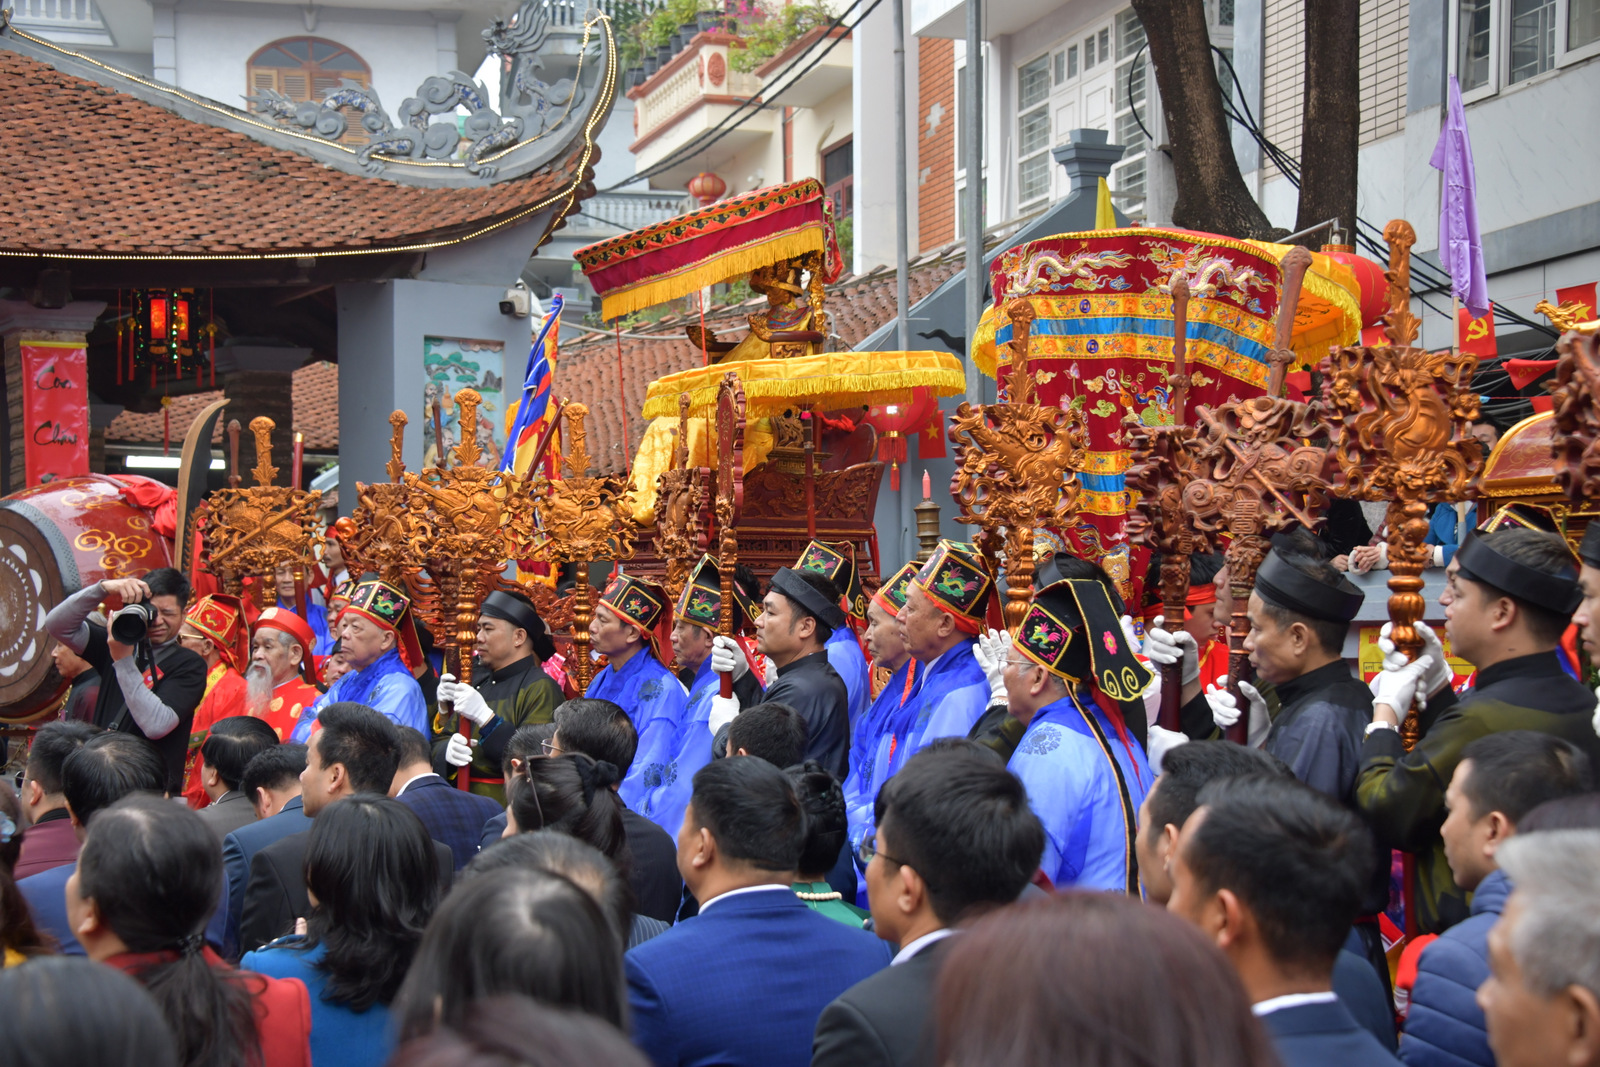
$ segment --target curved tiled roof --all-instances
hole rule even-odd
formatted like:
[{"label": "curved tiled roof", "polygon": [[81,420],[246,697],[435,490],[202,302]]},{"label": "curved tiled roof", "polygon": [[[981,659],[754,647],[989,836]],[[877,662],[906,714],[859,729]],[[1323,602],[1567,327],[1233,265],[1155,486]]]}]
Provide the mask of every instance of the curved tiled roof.
[{"label": "curved tiled roof", "polygon": [[567,200],[562,212],[587,193],[597,150],[583,137],[563,159],[525,177],[470,187],[426,187],[346,172],[219,125],[193,121],[134,96],[11,50],[13,40],[0,36],[0,98],[6,101],[5,120],[0,125],[0,182],[8,191],[0,203],[0,254],[205,258],[222,255],[346,254],[363,251],[408,251],[465,238]]},{"label": "curved tiled roof", "polygon": [[[334,362],[318,361],[299,368],[292,373],[293,430],[302,431],[304,447],[311,452],[334,452],[339,443],[338,368]],[[106,432],[107,443],[155,445],[163,440],[163,413],[159,409],[153,412],[122,411],[111,423]],[[168,413],[170,417],[169,441],[174,449],[180,447],[193,420],[209,405],[225,396],[221,389],[173,396]],[[227,409],[218,421],[212,440],[214,447],[223,445]]]}]

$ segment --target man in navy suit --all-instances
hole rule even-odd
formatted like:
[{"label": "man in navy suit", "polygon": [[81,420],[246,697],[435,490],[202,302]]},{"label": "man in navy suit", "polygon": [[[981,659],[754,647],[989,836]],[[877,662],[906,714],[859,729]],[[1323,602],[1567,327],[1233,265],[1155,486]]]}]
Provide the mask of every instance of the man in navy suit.
[{"label": "man in navy suit", "polygon": [[871,852],[865,870],[876,935],[899,947],[890,967],[855,985],[829,1003],[821,1015],[813,1039],[811,1067],[904,1067],[933,1062],[930,1018],[942,957],[957,928],[1017,899],[1037,869],[1044,847],[1044,828],[1031,809],[1025,789],[994,751],[964,739],[943,739],[915,754],[880,790],[874,806],[875,841],[863,842],[861,853]]},{"label": "man in navy suit", "polygon": [[1396,1067],[1400,1062],[1357,1023],[1332,990],[1332,970],[1358,912],[1375,857],[1370,832],[1354,813],[1299,782],[1280,778],[1250,777],[1215,780],[1200,790],[1197,809],[1190,815],[1169,855],[1173,887],[1168,907],[1210,936],[1235,965],[1246,990],[1285,1067]]},{"label": "man in navy suit", "polygon": [[725,1064],[731,1067],[804,1067],[809,1063],[812,1034],[824,1007],[843,991],[887,966],[891,957],[882,940],[813,911],[789,889],[804,841],[804,814],[788,777],[766,761],[745,755],[712,762],[694,774],[692,795],[678,837],[678,866],[687,887],[699,903],[700,913],[627,953],[626,962],[634,1041],[660,1067]]},{"label": "man in navy suit", "polygon": [[431,838],[451,848],[455,871],[459,871],[477,853],[485,822],[503,813],[502,807],[489,797],[469,792],[448,783],[433,770],[428,742],[419,731],[409,727],[398,727],[400,762],[389,794],[413,810],[425,826]]},{"label": "man in navy suit", "polygon": [[311,829],[311,820],[303,811],[300,776],[306,765],[306,745],[283,743],[259,753],[247,764],[239,788],[250,801],[259,819],[228,834],[223,839],[223,856],[228,895],[227,926],[224,955],[231,959],[239,957],[239,925],[252,859],[262,849],[284,838]]}]

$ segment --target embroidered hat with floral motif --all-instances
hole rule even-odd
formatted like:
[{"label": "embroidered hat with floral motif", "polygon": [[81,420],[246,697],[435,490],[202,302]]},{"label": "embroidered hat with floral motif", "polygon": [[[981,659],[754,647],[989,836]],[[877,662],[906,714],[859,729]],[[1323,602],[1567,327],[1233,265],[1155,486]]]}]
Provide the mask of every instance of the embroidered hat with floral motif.
[{"label": "embroidered hat with floral motif", "polygon": [[[705,554],[696,566],[678,599],[675,609],[677,618],[716,633],[720,626],[722,603],[721,574],[716,560],[711,554]],[[735,634],[747,632],[760,610],[760,605],[752,601],[736,580],[732,585],[735,604],[733,623]]]},{"label": "embroidered hat with floral motif", "polygon": [[912,581],[919,573],[921,566],[918,562],[913,561],[906,564],[886,580],[871,599],[876,603],[892,618],[898,617],[900,610],[904,607]]},{"label": "embroidered hat with floral motif", "polygon": [[812,540],[801,554],[793,569],[813,571],[831,580],[841,590],[842,606],[849,617],[860,622],[865,622],[867,600],[860,579],[855,557],[855,545],[850,542],[828,542]]},{"label": "embroidered hat with floral motif", "polygon": [[316,639],[309,623],[290,609],[274,606],[261,612],[257,619],[255,630],[258,634],[263,629],[275,630],[289,635],[302,648],[301,659],[296,668],[305,680],[314,684],[316,680],[313,651],[315,647]]},{"label": "embroidered hat with floral motif", "polygon": [[236,671],[242,671],[249,660],[248,639],[249,629],[240,598],[226,594],[208,594],[195,603],[186,614],[184,622],[209,640],[217,649],[224,664]]},{"label": "embroidered hat with floral motif", "polygon": [[924,592],[934,605],[952,617],[960,631],[967,634],[979,634],[984,627],[987,607],[994,588],[994,581],[988,572],[976,547],[968,543],[941,540],[930,559],[924,564],[910,584]]},{"label": "embroidered hat with floral motif", "polygon": [[351,593],[351,601],[344,614],[354,614],[370,621],[396,635],[401,656],[408,667],[414,670],[423,664],[424,657],[410,608],[409,598],[397,588],[378,579],[370,579],[359,582]]},{"label": "embroidered hat with floral motif", "polygon": [[669,663],[671,657],[666,653],[672,621],[672,614],[665,589],[655,582],[618,572],[598,600],[620,619],[638,630],[650,643],[653,652],[661,663]]},{"label": "embroidered hat with floral motif", "polygon": [[1068,579],[1037,591],[1014,639],[1015,646],[1027,658],[1070,682],[1083,679],[1086,671],[1095,686],[1115,700],[1131,700],[1143,695],[1153,681],[1152,673],[1133,653],[1104,585],[1093,579]]}]

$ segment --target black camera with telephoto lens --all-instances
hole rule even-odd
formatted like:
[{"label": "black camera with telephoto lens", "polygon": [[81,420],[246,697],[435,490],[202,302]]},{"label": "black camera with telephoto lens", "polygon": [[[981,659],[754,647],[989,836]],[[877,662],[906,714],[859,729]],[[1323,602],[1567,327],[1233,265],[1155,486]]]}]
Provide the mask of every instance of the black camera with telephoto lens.
[{"label": "black camera with telephoto lens", "polygon": [[156,612],[153,606],[145,601],[124,606],[110,616],[108,629],[111,638],[125,645],[136,645],[146,640],[149,626],[156,616]]}]

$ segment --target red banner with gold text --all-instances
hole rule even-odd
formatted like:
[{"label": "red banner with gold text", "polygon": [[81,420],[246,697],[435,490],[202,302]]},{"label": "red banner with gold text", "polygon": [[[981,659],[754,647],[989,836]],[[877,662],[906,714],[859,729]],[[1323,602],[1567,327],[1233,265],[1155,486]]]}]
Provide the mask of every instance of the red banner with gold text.
[{"label": "red banner with gold text", "polygon": [[26,485],[34,486],[64,477],[89,474],[89,420],[86,351],[82,344],[70,342],[37,341],[20,344],[21,357],[25,472]]}]

